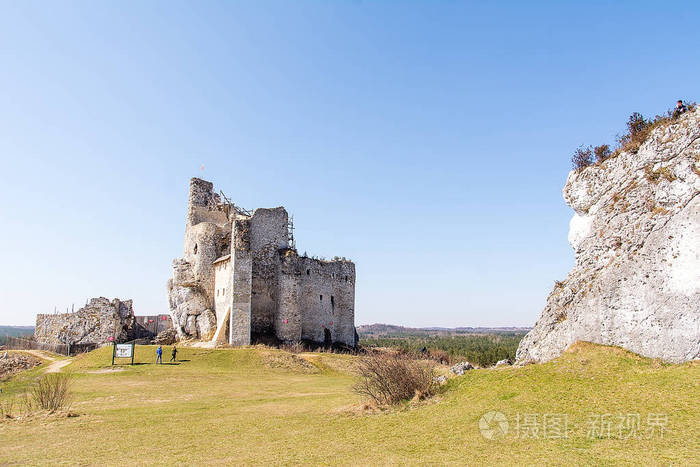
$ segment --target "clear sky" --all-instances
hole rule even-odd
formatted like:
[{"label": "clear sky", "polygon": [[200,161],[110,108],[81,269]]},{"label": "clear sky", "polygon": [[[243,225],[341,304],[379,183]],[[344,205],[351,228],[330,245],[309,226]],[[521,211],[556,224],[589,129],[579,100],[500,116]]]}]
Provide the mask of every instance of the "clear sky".
[{"label": "clear sky", "polygon": [[0,324],[32,324],[37,313],[82,306],[90,296],[133,298],[137,315],[168,312],[165,288],[173,258],[181,256],[189,177],[210,179],[239,205],[249,208],[283,205],[294,215],[298,250],[320,256],[346,256],[357,262],[356,323],[382,322],[415,326],[486,326],[533,325],[555,280],[564,278],[574,261],[566,239],[571,210],[560,197],[574,149],[580,144],[612,142],[631,112],[661,113],[681,97],[697,101],[700,70],[700,5],[694,2],[621,2],[311,1],[187,2],[0,1],[0,252]]}]

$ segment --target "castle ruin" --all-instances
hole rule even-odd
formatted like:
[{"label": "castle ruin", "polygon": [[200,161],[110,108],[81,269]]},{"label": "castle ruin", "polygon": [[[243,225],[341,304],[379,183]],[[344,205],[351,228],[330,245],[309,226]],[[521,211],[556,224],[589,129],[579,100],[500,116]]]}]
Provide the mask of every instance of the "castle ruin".
[{"label": "castle ruin", "polygon": [[356,346],[354,316],[355,265],[346,259],[327,261],[297,255],[288,214],[284,207],[256,209],[252,212],[244,210],[214,191],[212,183],[193,177],[190,184],[183,257],[173,261],[173,275],[167,286],[171,318],[180,338],[195,338],[212,341],[217,344],[249,345],[254,336],[273,336],[283,342],[308,341],[327,344],[335,343]]},{"label": "castle ruin", "polygon": [[37,314],[34,338],[37,342],[45,344],[59,344],[82,345],[92,344],[101,345],[113,341],[119,343],[145,337],[151,337],[155,335],[139,323],[139,319],[134,314],[132,300],[108,299],[104,297],[92,298],[85,306],[74,312],[55,314]]}]

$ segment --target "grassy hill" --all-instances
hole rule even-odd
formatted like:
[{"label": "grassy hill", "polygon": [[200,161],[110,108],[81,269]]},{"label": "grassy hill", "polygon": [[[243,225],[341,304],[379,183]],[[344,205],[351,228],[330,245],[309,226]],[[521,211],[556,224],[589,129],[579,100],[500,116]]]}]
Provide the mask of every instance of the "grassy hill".
[{"label": "grassy hill", "polygon": [[[38,416],[25,420],[0,421],[0,464],[37,464],[60,463],[103,464],[118,462],[125,464],[379,464],[454,463],[562,464],[581,463],[614,464],[693,464],[700,458],[700,407],[700,362],[669,365],[613,348],[579,344],[555,361],[541,365],[469,372],[464,376],[451,379],[436,399],[380,412],[362,411],[362,401],[351,391],[354,356],[312,353],[296,355],[260,347],[222,350],[181,349],[182,363],[175,365],[153,366],[154,347],[137,347],[136,366],[110,370],[110,349],[101,349],[75,358],[64,370],[75,372],[75,399],[72,409],[79,417]],[[4,386],[0,399],[20,394],[42,372],[43,365],[16,377]],[[493,430],[497,425],[484,423],[485,433],[495,439],[484,438],[479,423],[483,415],[492,411],[502,413],[508,425],[507,433]],[[567,417],[568,437],[558,439],[551,421],[561,414]],[[594,429],[610,422],[610,432]],[[637,415],[640,420],[637,437],[633,432]],[[647,432],[656,423],[654,434]]]}]

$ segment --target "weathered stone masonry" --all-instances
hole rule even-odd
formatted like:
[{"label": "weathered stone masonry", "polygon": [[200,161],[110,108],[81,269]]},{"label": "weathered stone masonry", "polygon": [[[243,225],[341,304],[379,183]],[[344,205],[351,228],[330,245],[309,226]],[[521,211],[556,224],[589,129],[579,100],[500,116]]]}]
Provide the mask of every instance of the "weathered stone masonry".
[{"label": "weathered stone masonry", "polygon": [[258,209],[250,213],[215,194],[211,182],[193,178],[191,182],[183,258],[173,262],[173,278],[168,281],[168,294],[172,319],[180,337],[190,337],[237,345],[250,345],[252,334],[271,334],[283,341],[309,340],[355,346],[354,307],[355,265],[348,260],[324,261],[300,256],[290,243],[287,212],[284,208]]},{"label": "weathered stone masonry", "polygon": [[49,314],[37,314],[34,336],[38,342],[49,344],[105,344],[112,340],[116,342],[124,342],[141,336],[141,330],[146,331],[136,321],[134,314],[131,300],[108,299],[101,297],[91,299],[84,307],[73,313]]}]

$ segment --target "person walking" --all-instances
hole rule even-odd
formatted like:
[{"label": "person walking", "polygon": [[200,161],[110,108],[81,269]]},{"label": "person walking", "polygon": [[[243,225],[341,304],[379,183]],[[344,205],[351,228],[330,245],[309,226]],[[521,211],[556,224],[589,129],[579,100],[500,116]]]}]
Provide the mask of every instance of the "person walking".
[{"label": "person walking", "polygon": [[173,345],[173,349],[172,349],[170,362],[175,362],[176,360],[177,350],[175,345]]},{"label": "person walking", "polygon": [[157,354],[156,364],[162,364],[162,346],[159,345],[156,352]]}]

